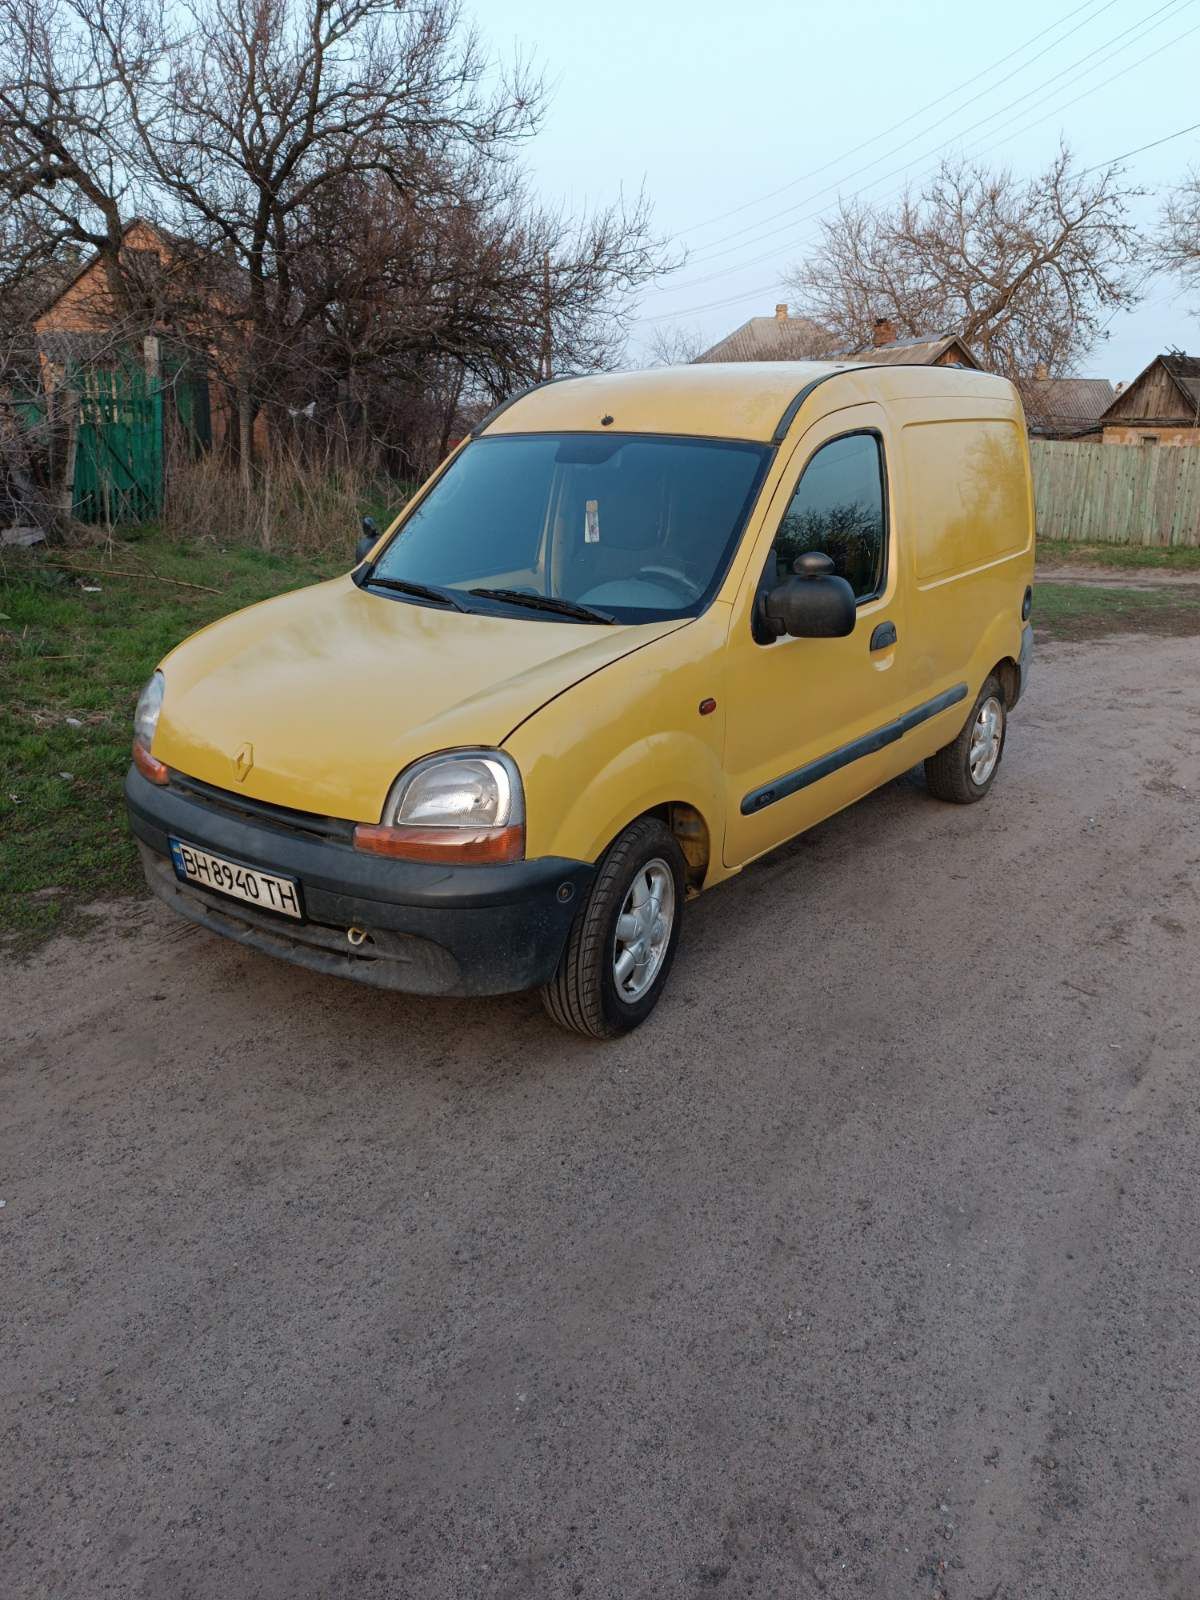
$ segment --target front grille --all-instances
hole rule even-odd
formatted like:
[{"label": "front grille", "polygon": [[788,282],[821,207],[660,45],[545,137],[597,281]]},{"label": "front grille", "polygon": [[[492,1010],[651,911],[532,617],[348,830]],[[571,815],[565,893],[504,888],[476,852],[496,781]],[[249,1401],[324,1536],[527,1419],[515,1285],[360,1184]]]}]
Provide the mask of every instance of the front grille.
[{"label": "front grille", "polygon": [[272,804],[229,792],[172,770],[169,783],[171,789],[228,816],[323,840],[351,843],[355,824],[348,820],[330,817]]}]

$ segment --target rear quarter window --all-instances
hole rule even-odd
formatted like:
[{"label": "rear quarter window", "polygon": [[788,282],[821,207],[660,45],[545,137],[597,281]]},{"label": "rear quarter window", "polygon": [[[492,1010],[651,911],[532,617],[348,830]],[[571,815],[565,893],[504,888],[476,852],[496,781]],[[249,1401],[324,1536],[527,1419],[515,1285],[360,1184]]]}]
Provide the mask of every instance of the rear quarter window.
[{"label": "rear quarter window", "polygon": [[1027,460],[1023,433],[1013,421],[993,419],[941,421],[907,425],[903,437],[912,501],[909,534],[914,550],[917,582],[930,582],[971,570],[1027,548],[1030,536]]}]

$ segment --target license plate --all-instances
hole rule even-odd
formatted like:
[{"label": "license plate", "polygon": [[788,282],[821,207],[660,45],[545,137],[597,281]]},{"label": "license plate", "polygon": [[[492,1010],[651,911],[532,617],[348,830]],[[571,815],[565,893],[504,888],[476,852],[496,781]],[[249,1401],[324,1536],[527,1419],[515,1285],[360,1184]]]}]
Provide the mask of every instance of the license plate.
[{"label": "license plate", "polygon": [[270,873],[216,856],[193,845],[171,838],[169,843],[176,874],[180,879],[259,907],[302,920],[299,885],[295,879]]}]

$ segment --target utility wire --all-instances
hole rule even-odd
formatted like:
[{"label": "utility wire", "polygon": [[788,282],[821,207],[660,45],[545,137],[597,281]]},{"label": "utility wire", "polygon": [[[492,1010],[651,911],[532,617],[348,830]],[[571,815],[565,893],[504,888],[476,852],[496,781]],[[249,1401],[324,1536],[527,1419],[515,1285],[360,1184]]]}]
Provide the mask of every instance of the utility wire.
[{"label": "utility wire", "polygon": [[[766,202],[859,153],[873,144],[906,126],[918,117],[965,90],[989,75],[1053,31],[1095,5],[1097,0],[1085,0],[1084,4],[1071,11],[980,72],[922,106],[897,122],[829,161],[764,194],[721,213],[684,227],[673,237],[681,238]],[[1084,26],[1117,1],[1109,0],[1078,26]],[[1052,49],[1076,32],[1076,27],[1046,48]],[[1043,51],[1015,71],[1022,71],[1044,55]],[[1001,84],[993,84],[986,92],[990,93]]]},{"label": "utility wire", "polygon": [[1170,142],[1191,132],[1200,131],[1200,121],[1185,128],[1115,157],[1108,162],[1098,164],[1082,170],[1079,176],[1085,176],[1105,166],[1110,166]]},{"label": "utility wire", "polygon": [[[1149,16],[1130,26],[1084,55],[1030,90],[945,140],[915,159],[916,164],[922,162],[954,145],[964,138],[1009,112],[1034,96],[1043,93],[1049,86],[1069,73],[1075,72],[1093,57],[1117,45],[1110,53],[1087,70],[1089,72],[1097,70],[1108,61],[1135,45],[1137,41],[1169,19],[1161,14],[1165,12],[1177,15],[1194,4],[1196,0],[1168,0]],[[737,249],[760,244],[810,219],[810,216],[820,215],[828,207],[822,207],[816,212],[783,224],[739,245],[726,245],[719,241],[713,241],[719,248],[708,247],[693,258],[698,265]],[[788,216],[823,195],[840,190],[841,184],[865,173],[887,157],[878,157],[845,175],[840,179],[811,194],[804,200],[775,214],[776,217]],[[854,193],[860,193],[864,190],[908,170],[914,163],[910,160],[881,176],[870,180]],[[775,219],[771,217],[761,219],[749,229],[738,230],[744,233]],[[696,284],[707,281],[719,274],[715,273],[706,278],[691,281]],[[1118,42],[1130,34],[1135,35],[1122,45]],[[755,264],[754,260],[742,262],[742,266]],[[920,134],[904,142],[912,143]],[[766,259],[765,255],[755,260]],[[1168,43],[1179,42],[1174,39]],[[922,132],[932,131],[925,128]],[[1155,17],[1160,19],[1156,24]]]},{"label": "utility wire", "polygon": [[[715,301],[673,312],[634,319],[640,323],[655,323],[711,310],[723,309],[748,299],[773,292],[780,287],[780,279],[771,283]],[[1157,148],[1200,129],[1200,122],[1185,127],[1148,144],[1114,157],[1083,170],[1081,176],[1130,158],[1147,150]],[[1105,85],[1096,85],[1097,89]]]},{"label": "utility wire", "polygon": [[[1008,142],[1012,138],[1018,137],[1029,130],[1054,117],[1083,99],[1097,92],[1131,72],[1135,70],[1149,60],[1200,30],[1200,23],[1178,35],[1114,74],[1069,100],[1061,104],[1049,112],[1009,134],[1005,135],[998,139],[990,139],[978,142],[976,149],[985,142],[991,147]],[[778,246],[758,256],[717,269],[712,272],[697,279],[692,279],[685,285],[662,286],[650,292],[659,294],[678,289],[699,287],[706,283],[713,282],[720,278],[771,259],[777,254]],[[761,236],[760,240],[755,242],[761,242],[775,234],[788,232],[793,228],[801,226],[806,222],[813,220],[821,216],[831,208],[828,204],[788,224]],[[853,198],[878,184],[907,171],[908,167],[904,165],[870,181],[845,198]],[[1154,148],[1157,144],[1166,143],[1191,131],[1200,124],[1195,124],[1148,146],[1142,147],[1143,149]],[[938,154],[957,142],[957,138],[947,141],[943,144],[927,152],[919,159],[923,161],[934,155]],[[1121,49],[1127,49],[1132,44],[1136,42],[1136,38],[1144,37],[1146,33],[1153,30],[1151,26],[1144,27],[1137,36]],[[1002,113],[994,113],[992,117],[985,118],[971,128],[963,131],[965,135],[989,121],[994,120],[994,116]],[[1184,0],[1184,9],[1192,4],[1195,0]],[[805,241],[798,239],[793,241],[793,248]],[[698,307],[694,310],[709,309],[715,309],[716,305],[709,307]],[[1096,165],[1084,170],[1088,172],[1098,170]],[[1177,0],[1168,0],[1169,5],[1177,4]],[[669,315],[684,315],[690,313],[682,312]],[[643,318],[642,320],[661,320],[657,318]],[[1037,93],[1043,85],[1029,93]],[[1100,67],[1104,62],[1097,62],[1095,66]],[[1030,95],[1024,95],[1020,99],[1027,99]],[[1166,5],[1159,10],[1169,9]],[[739,296],[736,298],[748,298],[748,296]],[[1127,157],[1117,157],[1116,161]],[[1140,152],[1135,151],[1127,154],[1135,154]],[[1177,9],[1174,14],[1180,15]],[[1003,110],[1012,109],[1006,106]],[[1113,54],[1120,54],[1119,50]],[[1105,58],[1111,60],[1112,56]],[[810,199],[818,197],[814,195]],[[818,191],[823,193],[828,191]]]},{"label": "utility wire", "polygon": [[[1074,105],[1081,99],[1104,88],[1200,30],[1199,23],[1148,53],[1135,62],[1081,94],[1061,104],[1054,110],[993,142],[997,144],[1002,144],[1036,127]],[[1093,171],[1094,167],[1085,170]]]}]

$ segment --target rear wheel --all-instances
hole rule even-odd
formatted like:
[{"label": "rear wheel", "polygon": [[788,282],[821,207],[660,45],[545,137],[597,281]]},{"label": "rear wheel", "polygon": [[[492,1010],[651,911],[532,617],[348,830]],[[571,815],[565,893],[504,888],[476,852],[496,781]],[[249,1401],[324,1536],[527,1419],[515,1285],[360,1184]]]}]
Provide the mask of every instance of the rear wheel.
[{"label": "rear wheel", "polygon": [[992,675],[984,684],[971,712],[957,738],[924,762],[928,790],[939,799],[961,804],[975,803],[986,795],[996,776],[1003,753],[1007,721],[1006,703],[999,680]]},{"label": "rear wheel", "polygon": [[659,819],[646,817],[630,825],[606,851],[586,902],[575,919],[556,973],[541,992],[546,1011],[560,1025],[595,1038],[614,1037],[639,1025],[651,1013],[662,991],[674,957],[680,931],[685,885],[685,862],[680,848],[671,832]]}]

